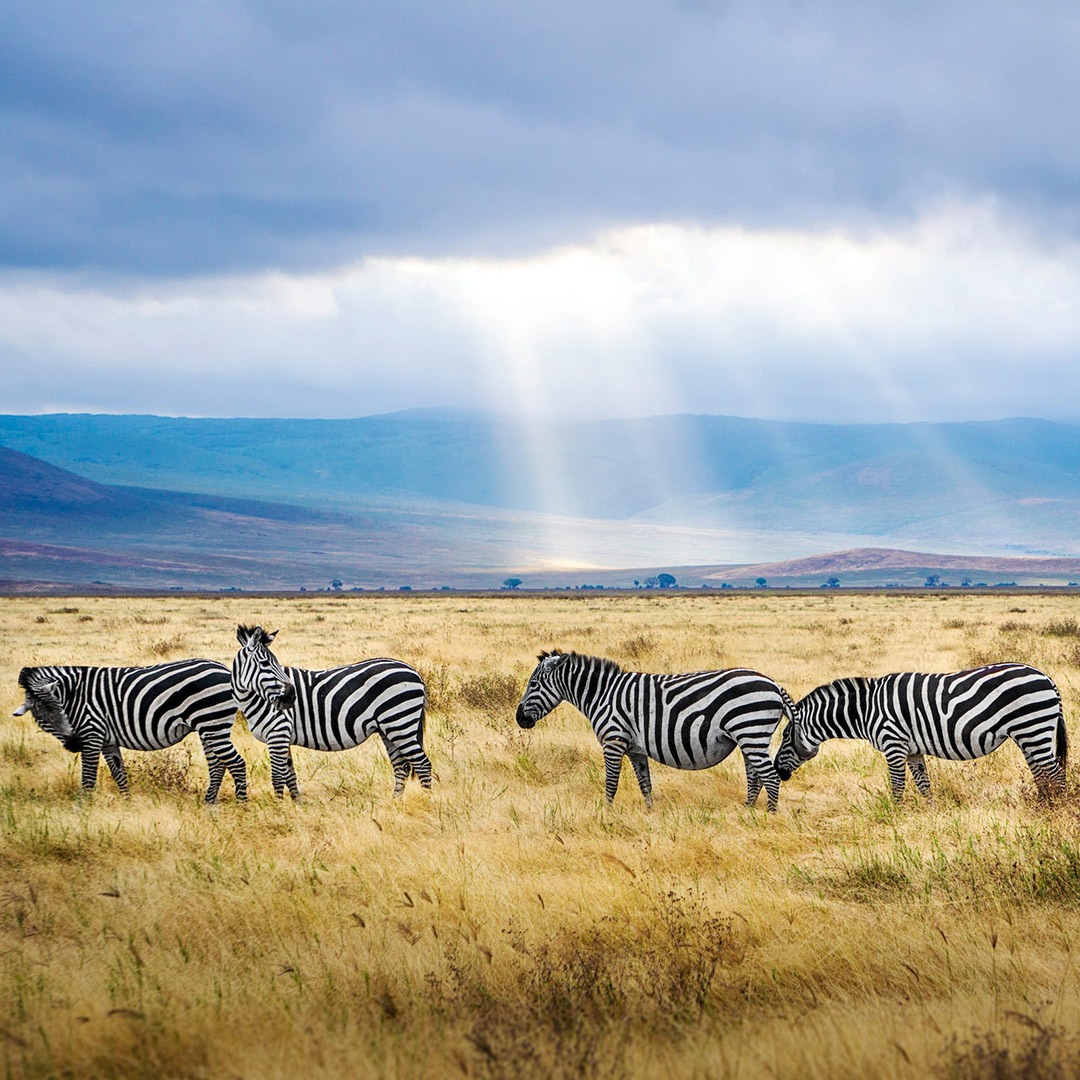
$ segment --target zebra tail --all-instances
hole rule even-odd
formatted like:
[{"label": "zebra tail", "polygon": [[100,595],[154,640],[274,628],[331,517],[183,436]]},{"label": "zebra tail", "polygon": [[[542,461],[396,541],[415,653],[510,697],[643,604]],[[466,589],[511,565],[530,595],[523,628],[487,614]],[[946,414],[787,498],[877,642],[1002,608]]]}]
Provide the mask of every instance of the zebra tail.
[{"label": "zebra tail", "polygon": [[1056,735],[1056,743],[1055,756],[1062,769],[1066,769],[1068,756],[1068,738],[1064,718],[1064,712],[1059,698],[1059,711]]},{"label": "zebra tail", "polygon": [[[426,725],[426,704],[421,706],[421,710],[419,720],[417,734],[417,739],[421,750],[424,751],[424,741]],[[419,775],[414,767],[410,765],[410,775],[419,779]]]},{"label": "zebra tail", "polygon": [[777,684],[778,689],[782,700],[784,709],[789,719],[794,720],[796,715],[796,705],[791,697],[785,689]]}]

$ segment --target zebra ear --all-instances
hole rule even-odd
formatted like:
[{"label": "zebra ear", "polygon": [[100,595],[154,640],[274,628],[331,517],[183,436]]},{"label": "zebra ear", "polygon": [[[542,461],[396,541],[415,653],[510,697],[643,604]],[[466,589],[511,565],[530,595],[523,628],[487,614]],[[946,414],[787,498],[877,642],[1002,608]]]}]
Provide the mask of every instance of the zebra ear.
[{"label": "zebra ear", "polygon": [[269,645],[276,637],[279,632],[277,629],[271,632],[263,632],[263,644]]},{"label": "zebra ear", "polygon": [[12,715],[16,717],[24,715],[31,707],[29,701],[24,701],[25,702],[15,710]]}]

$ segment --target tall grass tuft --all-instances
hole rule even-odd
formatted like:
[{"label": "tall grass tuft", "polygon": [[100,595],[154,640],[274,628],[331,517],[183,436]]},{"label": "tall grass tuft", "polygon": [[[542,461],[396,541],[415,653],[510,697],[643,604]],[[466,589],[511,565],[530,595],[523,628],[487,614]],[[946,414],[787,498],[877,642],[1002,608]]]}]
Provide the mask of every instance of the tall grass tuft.
[{"label": "tall grass tuft", "polygon": [[518,703],[524,688],[522,682],[513,675],[501,672],[489,671],[465,679],[458,688],[458,697],[463,704],[472,709],[479,710],[508,710],[514,708]]}]

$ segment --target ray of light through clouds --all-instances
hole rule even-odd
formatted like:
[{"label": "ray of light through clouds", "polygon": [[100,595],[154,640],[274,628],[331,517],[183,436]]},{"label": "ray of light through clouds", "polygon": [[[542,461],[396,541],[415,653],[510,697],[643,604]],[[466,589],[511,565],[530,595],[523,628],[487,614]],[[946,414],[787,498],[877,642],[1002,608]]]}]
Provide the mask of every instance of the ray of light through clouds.
[{"label": "ray of light through clouds", "polygon": [[973,419],[1006,415],[1074,416],[1080,379],[1072,360],[1080,349],[1080,244],[1065,237],[1049,244],[984,204],[945,207],[911,225],[887,230],[777,230],[656,224],[615,229],[586,242],[518,258],[377,257],[334,271],[98,283],[10,271],[0,285],[0,345],[9,361],[8,409],[57,409],[209,414],[347,416],[415,406],[449,405],[547,417],[636,416],[681,411],[836,421]]}]

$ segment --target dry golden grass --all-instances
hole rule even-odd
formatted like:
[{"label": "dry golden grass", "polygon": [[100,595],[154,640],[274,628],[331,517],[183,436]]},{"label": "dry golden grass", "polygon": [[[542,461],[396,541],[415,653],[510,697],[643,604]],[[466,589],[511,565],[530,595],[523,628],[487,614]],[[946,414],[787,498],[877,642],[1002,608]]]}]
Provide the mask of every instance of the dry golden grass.
[{"label": "dry golden grass", "polygon": [[317,667],[388,653],[424,671],[432,705],[426,744],[440,780],[427,796],[411,781],[403,802],[391,800],[392,774],[379,744],[337,754],[296,753],[304,804],[273,800],[265,749],[238,728],[236,740],[250,767],[252,802],[235,804],[228,779],[218,809],[200,806],[207,769],[194,739],[167,753],[128,755],[134,795],[122,800],[104,769],[93,798],[79,798],[77,760],[25,718],[6,720],[0,740],[0,1050],[7,1076],[47,1076],[674,1077],[1057,1077],[1080,1073],[1080,985],[1072,947],[1080,938],[1080,800],[1074,791],[1047,813],[1014,746],[973,764],[930,763],[936,802],[890,805],[884,762],[863,744],[831,743],[782,790],[779,815],[744,809],[741,760],[698,774],[653,767],[656,808],[647,813],[629,771],[613,809],[603,806],[601,757],[586,720],[565,705],[528,734],[514,727],[513,706],[540,647],[576,648],[657,672],[744,665],[767,671],[796,696],[837,675],[952,669],[997,658],[1033,662],[1062,688],[1070,730],[1079,741],[1080,637],[1072,598],[962,594],[947,596],[772,595],[504,596],[0,600],[2,707],[21,703],[15,677],[24,663],[142,664],[188,655],[231,661],[237,621],[282,628],[276,651],[285,663]]}]

